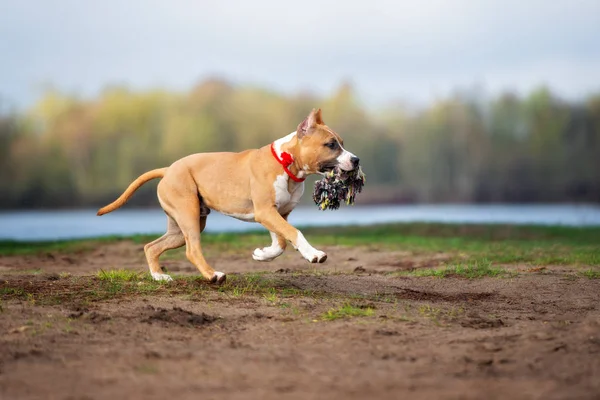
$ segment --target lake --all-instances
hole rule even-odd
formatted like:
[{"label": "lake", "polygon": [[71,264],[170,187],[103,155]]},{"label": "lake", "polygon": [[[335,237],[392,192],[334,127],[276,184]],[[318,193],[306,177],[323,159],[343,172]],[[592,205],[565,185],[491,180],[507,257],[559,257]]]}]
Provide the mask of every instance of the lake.
[{"label": "lake", "polygon": [[[290,222],[296,226],[364,225],[399,222],[421,222],[483,224],[497,223],[508,224],[584,226],[600,226],[600,206],[592,205],[392,205],[388,206],[361,206],[345,207],[335,211],[321,211],[315,207],[298,207],[289,217]],[[161,209],[129,209],[125,208],[97,218],[95,209],[60,211],[20,211],[0,212],[0,239],[27,240],[50,240],[120,235],[165,233],[166,218]],[[243,222],[214,212],[209,215],[206,232],[239,232],[251,230],[263,229],[259,224]]]}]

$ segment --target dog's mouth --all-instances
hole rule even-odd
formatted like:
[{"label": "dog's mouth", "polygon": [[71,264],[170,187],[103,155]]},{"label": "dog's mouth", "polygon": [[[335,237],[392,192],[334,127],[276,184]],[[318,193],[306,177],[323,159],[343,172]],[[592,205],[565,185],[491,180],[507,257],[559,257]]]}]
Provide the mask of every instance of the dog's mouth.
[{"label": "dog's mouth", "polygon": [[318,172],[321,174],[326,174],[334,170],[337,166],[337,162],[327,162],[329,163],[324,163],[320,165]]},{"label": "dog's mouth", "polygon": [[327,176],[332,173],[336,175],[340,179],[344,180],[349,177],[354,176],[358,174],[360,170],[360,165],[351,170],[342,170],[338,164],[334,164],[330,165],[323,166],[319,169],[318,173],[323,176]]}]

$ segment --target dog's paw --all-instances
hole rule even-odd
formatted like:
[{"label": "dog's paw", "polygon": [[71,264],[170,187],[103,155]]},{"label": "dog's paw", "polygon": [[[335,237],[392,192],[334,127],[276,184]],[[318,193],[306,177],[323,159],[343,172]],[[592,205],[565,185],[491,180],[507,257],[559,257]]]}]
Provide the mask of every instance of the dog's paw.
[{"label": "dog's paw", "polygon": [[323,263],[327,259],[327,255],[325,252],[314,249],[314,251],[309,254],[304,258],[311,263]]},{"label": "dog's paw", "polygon": [[294,246],[301,254],[306,260],[312,263],[323,263],[327,259],[327,255],[325,252],[317,250],[308,243],[301,232],[298,230],[298,236],[296,244]]},{"label": "dog's paw", "polygon": [[214,275],[213,276],[210,281],[211,283],[219,285],[223,284],[226,280],[226,276],[223,272],[215,271]]},{"label": "dog's paw", "polygon": [[283,250],[280,248],[266,247],[261,249],[259,248],[255,249],[252,255],[252,258],[257,261],[261,261],[266,262],[271,261],[283,253]]},{"label": "dog's paw", "polygon": [[173,280],[169,275],[165,274],[152,272],[151,274],[153,279],[156,281],[173,281]]}]

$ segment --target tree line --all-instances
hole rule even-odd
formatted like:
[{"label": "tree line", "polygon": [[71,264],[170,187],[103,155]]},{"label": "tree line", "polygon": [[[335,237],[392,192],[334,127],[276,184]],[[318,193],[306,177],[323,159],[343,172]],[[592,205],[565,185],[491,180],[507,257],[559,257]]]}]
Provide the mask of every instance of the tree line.
[{"label": "tree line", "polygon": [[[85,99],[50,90],[27,110],[12,113],[0,104],[0,208],[46,208],[96,206],[113,200],[138,175],[148,170],[168,165],[179,158],[192,153],[214,151],[234,151],[260,147],[291,132],[313,107],[322,107],[325,122],[344,137],[346,148],[359,155],[368,180],[360,202],[600,202],[600,93],[577,102],[563,100],[544,86],[523,97],[509,92],[485,100],[459,93],[417,109],[392,104],[373,110],[361,104],[350,85],[344,84],[331,96],[324,98],[309,94],[286,95],[254,87],[236,86],[220,80],[205,80],[184,94],[159,90],[135,91],[120,87],[107,88],[95,98]],[[157,205],[151,184],[131,201],[138,205]]]}]

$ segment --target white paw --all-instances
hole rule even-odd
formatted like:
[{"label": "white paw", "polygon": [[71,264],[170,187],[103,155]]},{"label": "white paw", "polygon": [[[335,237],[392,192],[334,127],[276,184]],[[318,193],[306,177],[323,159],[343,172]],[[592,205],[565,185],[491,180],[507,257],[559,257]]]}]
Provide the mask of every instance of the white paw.
[{"label": "white paw", "polygon": [[160,273],[156,273],[152,272],[151,274],[154,280],[157,281],[173,281],[173,280],[169,275]]},{"label": "white paw", "polygon": [[215,271],[213,276],[210,281],[212,283],[221,284],[225,282],[226,278],[226,274],[222,273],[224,272]]},{"label": "white paw", "polygon": [[322,263],[327,259],[327,255],[325,252],[312,248],[312,249],[306,252],[306,254],[302,254],[304,258],[308,261],[312,263]]},{"label": "white paw", "polygon": [[252,258],[257,261],[271,261],[283,253],[283,250],[277,246],[276,248],[272,247],[266,247],[262,249],[259,248],[255,249],[252,255]]},{"label": "white paw", "polygon": [[300,231],[298,231],[297,243],[295,246],[297,249],[306,260],[312,263],[320,263],[324,262],[327,258],[327,254],[324,252],[318,250],[311,246],[306,240]]}]

